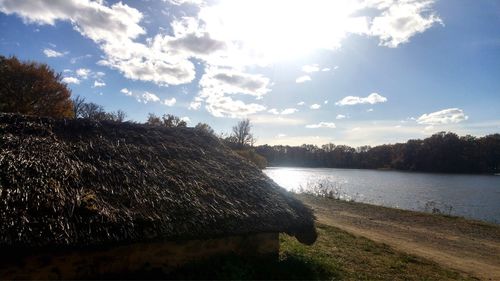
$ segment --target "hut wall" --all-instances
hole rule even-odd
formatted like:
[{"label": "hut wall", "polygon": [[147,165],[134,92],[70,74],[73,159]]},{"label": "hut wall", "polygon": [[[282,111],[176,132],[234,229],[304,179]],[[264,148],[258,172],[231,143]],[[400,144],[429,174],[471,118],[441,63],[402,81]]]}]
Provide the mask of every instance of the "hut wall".
[{"label": "hut wall", "polygon": [[279,240],[278,233],[264,233],[242,236],[230,236],[218,239],[176,241],[147,243],[139,243],[128,245],[87,250],[68,250],[49,253],[40,253],[21,257],[9,256],[3,256],[0,266],[0,275],[2,279],[67,279],[90,278],[107,274],[131,272],[154,269],[160,269],[167,272],[188,262],[216,255],[232,254],[257,256],[264,255],[272,255],[277,257],[279,250]]}]

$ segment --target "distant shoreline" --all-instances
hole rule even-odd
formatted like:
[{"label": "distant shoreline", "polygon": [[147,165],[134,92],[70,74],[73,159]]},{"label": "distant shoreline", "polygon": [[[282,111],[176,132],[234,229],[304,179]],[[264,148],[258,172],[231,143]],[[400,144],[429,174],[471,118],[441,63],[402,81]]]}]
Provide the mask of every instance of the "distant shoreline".
[{"label": "distant shoreline", "polygon": [[262,169],[277,168],[290,168],[321,169],[331,169],[354,170],[360,170],[383,171],[387,171],[400,172],[411,173],[432,174],[455,175],[475,175],[496,176],[500,176],[500,173],[463,173],[443,172],[429,171],[409,170],[405,170],[390,168],[378,168],[374,169],[370,168],[360,168],[338,167],[323,167],[301,166],[293,166],[287,165],[285,166],[268,166]]}]

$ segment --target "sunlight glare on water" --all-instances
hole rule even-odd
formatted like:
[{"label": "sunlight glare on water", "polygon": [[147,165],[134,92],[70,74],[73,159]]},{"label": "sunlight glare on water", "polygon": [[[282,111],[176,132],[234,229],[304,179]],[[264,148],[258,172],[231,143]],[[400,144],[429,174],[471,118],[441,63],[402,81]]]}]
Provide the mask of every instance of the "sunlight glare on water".
[{"label": "sunlight glare on water", "polygon": [[269,170],[265,173],[270,177],[279,185],[290,191],[297,192],[301,189],[299,188],[308,182],[308,174],[304,173],[297,172],[297,170],[292,168],[284,168],[277,170]]}]

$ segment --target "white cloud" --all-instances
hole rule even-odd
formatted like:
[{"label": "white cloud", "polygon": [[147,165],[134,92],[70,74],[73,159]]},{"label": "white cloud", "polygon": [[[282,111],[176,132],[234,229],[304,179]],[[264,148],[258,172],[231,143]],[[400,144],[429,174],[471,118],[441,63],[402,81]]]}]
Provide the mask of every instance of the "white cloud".
[{"label": "white cloud", "polygon": [[76,74],[81,78],[83,79],[87,79],[90,74],[91,74],[91,70],[89,70],[91,69],[81,68],[76,70]]},{"label": "white cloud", "polygon": [[99,87],[103,87],[107,85],[106,84],[104,81],[96,80],[95,79],[93,87],[95,88]]},{"label": "white cloud", "polygon": [[170,107],[176,104],[176,99],[174,98],[170,98],[172,99],[164,99],[163,104]]},{"label": "white cloud", "polygon": [[301,106],[305,105],[305,102],[303,101],[301,101],[296,104],[299,106]]},{"label": "white cloud", "polygon": [[339,113],[336,117],[337,120],[339,120],[347,118],[346,115],[340,114]]},{"label": "white cloud", "polygon": [[365,111],[369,112],[373,112],[375,110],[372,108],[370,108]]},{"label": "white cloud", "polygon": [[313,64],[311,65],[305,65],[302,67],[302,71],[306,73],[312,73],[320,71],[320,68],[318,64]]},{"label": "white cloud", "polygon": [[255,124],[276,125],[284,126],[284,125],[288,126],[295,125],[301,125],[306,123],[304,120],[296,118],[291,118],[282,116],[268,115],[263,115],[258,114],[254,115],[250,118],[252,123]]},{"label": "white cloud", "polygon": [[267,111],[267,112],[272,114],[275,115],[289,115],[294,113],[298,111],[298,109],[294,108],[288,108],[281,110],[281,112],[277,109],[275,108],[273,108]]},{"label": "white cloud", "polygon": [[120,91],[122,93],[128,96],[132,96],[133,94],[131,91],[126,88],[122,88]]},{"label": "white cloud", "polygon": [[462,109],[456,108],[451,108],[427,114],[424,114],[417,119],[418,124],[435,125],[446,124],[459,123],[463,121],[468,120],[468,116],[466,116]]},{"label": "white cloud", "polygon": [[188,107],[189,110],[195,110],[195,111],[199,109],[200,109],[202,100],[200,97],[195,97],[195,99],[191,102],[190,103]]},{"label": "white cloud", "polygon": [[332,69],[327,67],[320,70],[323,72],[328,72]]},{"label": "white cloud", "polygon": [[278,115],[281,113],[275,108],[271,108],[273,109],[268,110],[268,112],[274,115]]},{"label": "white cloud", "polygon": [[324,102],[325,105],[329,103],[328,99],[327,101],[326,99]]},{"label": "white cloud", "polygon": [[200,81],[201,92],[198,98],[206,103],[206,109],[213,115],[217,117],[224,117],[239,118],[265,110],[265,106],[255,103],[246,103],[240,100],[235,100],[230,96],[237,95],[243,95],[252,96],[257,99],[261,99],[266,94],[270,91],[269,86],[270,82],[268,78],[262,76],[257,74],[248,74],[235,70],[212,67],[207,69]]},{"label": "white cloud", "polygon": [[159,102],[160,100],[160,98],[156,95],[152,93],[146,91],[145,94],[144,92],[140,98],[138,98],[139,103],[140,102],[144,102],[145,104],[149,102]]},{"label": "white cloud", "polygon": [[190,123],[191,121],[191,119],[187,116],[182,117],[180,118],[181,120],[187,122],[185,123]]},{"label": "white cloud", "polygon": [[[165,60],[149,57],[149,56],[143,46],[137,46],[139,49],[136,54],[124,55],[130,59],[128,59],[117,57],[110,57],[106,60],[102,60],[97,63],[100,65],[107,66],[119,70],[127,78],[135,80],[149,81],[162,86],[183,84],[191,82],[194,79],[195,75],[194,65],[188,60],[174,60],[174,58],[166,59]],[[108,52],[112,53],[112,49]]]},{"label": "white cloud", "polygon": [[314,124],[306,125],[306,128],[314,129],[321,128],[329,128],[331,129],[336,128],[336,127],[335,123],[329,122],[319,122],[318,124]]},{"label": "white cloud", "polygon": [[275,137],[279,138],[282,138],[288,136],[285,134],[281,134],[283,133],[279,134]]},{"label": "white cloud", "polygon": [[289,115],[294,113],[298,111],[298,109],[294,108],[287,108],[281,111],[282,116],[283,115]]},{"label": "white cloud", "polygon": [[347,105],[366,104],[371,104],[382,103],[387,102],[387,98],[382,96],[377,93],[373,93],[366,97],[350,96],[345,97],[341,100],[337,102],[336,101],[336,105],[343,106]]},{"label": "white cloud", "polygon": [[62,53],[52,49],[47,48],[43,50],[43,52],[46,56],[50,58],[53,57],[60,57],[64,56],[64,53]]},{"label": "white cloud", "polygon": [[62,80],[63,83],[72,84],[80,84],[80,80],[78,78],[74,77],[64,77]]},{"label": "white cloud", "polygon": [[317,104],[312,104],[310,107],[310,109],[314,109],[315,110],[321,108],[321,105]]},{"label": "white cloud", "polygon": [[205,56],[211,55],[218,52],[226,49],[226,43],[215,39],[211,38],[210,34],[206,33],[200,34],[196,34],[192,33],[184,35],[181,37],[174,38],[170,38],[166,39],[165,44],[174,52],[184,53],[188,56],[193,56],[201,58],[210,59]]},{"label": "white cloud", "polygon": [[[169,0],[167,1],[173,4],[176,5],[190,4],[199,5],[205,2],[204,0]],[[167,0],[163,0],[164,2]]]},{"label": "white cloud", "polygon": [[442,23],[441,19],[431,11],[431,7],[434,2],[433,0],[422,0],[390,1],[370,1],[373,2],[378,2],[378,6],[384,11],[380,15],[373,18],[369,33],[370,35],[380,37],[380,45],[393,48],[398,47],[400,44],[408,42],[410,38],[416,34],[421,33],[428,29],[436,23]]},{"label": "white cloud", "polygon": [[207,111],[211,113],[214,117],[222,117],[239,118],[246,117],[249,115],[257,113],[266,109],[266,107],[260,104],[252,103],[246,103],[240,100],[235,100],[228,96],[212,95],[214,96],[209,96],[205,99]]},{"label": "white cloud", "polygon": [[311,81],[311,77],[308,75],[304,75],[302,76],[301,76],[296,79],[296,83],[303,83],[309,81]]},{"label": "white cloud", "polygon": [[93,55],[87,54],[85,55],[71,58],[70,61],[71,64],[75,64],[76,63],[80,60],[87,58],[91,58],[92,56]]},{"label": "white cloud", "polygon": [[201,106],[201,102],[191,102],[188,108],[190,110],[198,110]]},{"label": "white cloud", "polygon": [[32,23],[54,25],[56,21],[69,21],[73,23],[76,30],[93,40],[97,42],[109,43],[108,38],[114,41],[125,41],[129,39],[145,33],[144,29],[137,24],[142,18],[142,14],[137,10],[121,3],[121,2],[114,4],[109,7],[105,5],[103,1],[79,1],[75,0],[61,1],[39,0],[40,1],[18,0],[3,0],[0,4],[0,11],[9,14],[17,13],[25,22]]},{"label": "white cloud", "polygon": [[218,68],[210,68],[203,76],[200,82],[200,86],[205,90],[213,91],[218,93],[233,94],[243,94],[257,97],[257,98],[261,97],[270,91],[269,86],[270,82],[268,78],[262,76],[257,74],[251,74],[243,73],[238,71]]}]

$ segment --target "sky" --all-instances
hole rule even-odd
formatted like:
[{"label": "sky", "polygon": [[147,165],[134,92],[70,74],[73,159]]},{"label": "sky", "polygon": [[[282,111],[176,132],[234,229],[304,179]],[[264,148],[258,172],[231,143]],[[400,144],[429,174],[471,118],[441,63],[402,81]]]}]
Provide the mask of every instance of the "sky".
[{"label": "sky", "polygon": [[0,55],[46,63],[62,74],[73,94],[104,106],[107,111],[124,110],[130,120],[144,122],[148,113],[177,115],[193,126],[200,122],[208,123],[218,133],[229,133],[233,125],[243,118],[250,118],[258,144],[281,144],[290,145],[335,143],[355,146],[402,142],[409,139],[424,138],[441,131],[480,136],[500,132],[500,2],[496,0],[243,0],[138,0],[134,1],[74,0],[0,0]]}]

